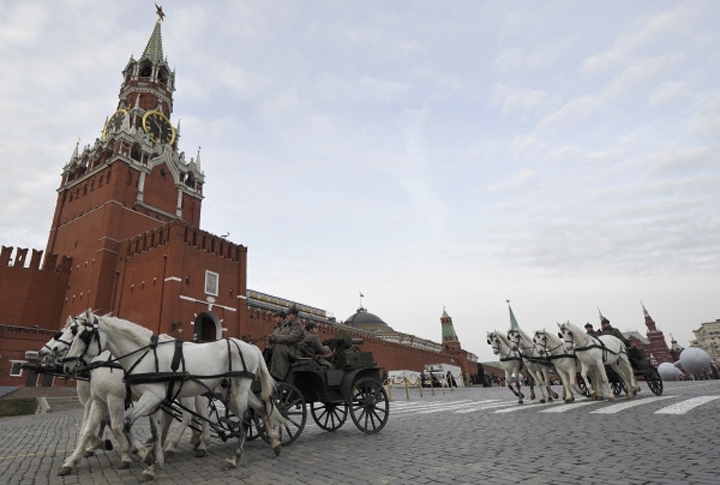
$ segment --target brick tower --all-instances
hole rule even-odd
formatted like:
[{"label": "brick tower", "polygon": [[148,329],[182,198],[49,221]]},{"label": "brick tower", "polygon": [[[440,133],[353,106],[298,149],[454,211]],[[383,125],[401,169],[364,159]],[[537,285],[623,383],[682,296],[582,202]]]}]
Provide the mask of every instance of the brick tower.
[{"label": "brick tower", "polygon": [[642,302],[641,302],[645,323],[648,329],[646,335],[650,343],[647,347],[647,349],[657,361],[658,363],[669,362],[673,362],[674,360],[665,340],[663,332],[657,329],[656,324],[650,315]]},{"label": "brick tower", "polygon": [[139,234],[175,221],[181,221],[199,228],[204,176],[200,169],[199,155],[188,162],[177,149],[179,130],[171,123],[175,74],[169,67],[163,55],[161,28],[164,15],[159,7],[157,21],[141,57],[137,60],[131,57],[122,72],[123,77],[116,109],[105,122],[101,137],[80,151],[77,145],[70,159],[63,169],[46,252],[71,257],[73,261],[61,324],[65,315],[76,315],[88,307],[101,314],[112,310],[114,294],[118,286],[116,266],[121,242]]}]

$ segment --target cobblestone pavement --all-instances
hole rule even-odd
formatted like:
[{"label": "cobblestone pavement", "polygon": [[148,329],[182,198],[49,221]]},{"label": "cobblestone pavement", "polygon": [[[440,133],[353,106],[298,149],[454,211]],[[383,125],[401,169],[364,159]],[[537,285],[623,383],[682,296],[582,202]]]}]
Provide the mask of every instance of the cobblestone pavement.
[{"label": "cobblestone pavement", "polygon": [[[308,424],[300,437],[277,457],[261,440],[249,442],[239,468],[226,472],[221,471],[222,461],[232,453],[235,444],[214,439],[205,458],[194,458],[189,440],[184,438],[178,454],[168,459],[155,484],[331,484],[574,484],[717,484],[720,479],[718,417],[720,413],[720,381],[665,382],[665,393],[657,398],[641,383],[642,391],[637,399],[596,402],[581,397],[576,403],[518,404],[506,388],[476,388],[434,393],[411,390],[407,400],[404,389],[393,389],[390,418],[386,427],[377,435],[363,435],[349,419],[341,429],[331,433],[320,430],[308,415]],[[56,473],[72,449],[81,420],[81,409],[39,415],[0,418],[0,484],[114,484],[137,483],[144,466],[136,460],[130,469],[118,470],[119,454],[113,450],[82,460],[69,476],[59,477]],[[135,432],[142,437],[148,435],[147,425],[140,420]]]}]

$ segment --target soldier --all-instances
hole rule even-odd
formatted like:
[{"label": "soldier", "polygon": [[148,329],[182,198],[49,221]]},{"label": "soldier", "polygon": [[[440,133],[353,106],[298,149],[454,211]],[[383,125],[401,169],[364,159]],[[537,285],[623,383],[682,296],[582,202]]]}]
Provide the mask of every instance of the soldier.
[{"label": "soldier", "polygon": [[298,317],[299,311],[294,304],[287,312],[287,317],[281,325],[275,329],[274,333],[270,338],[270,343],[275,345],[275,349],[271,361],[270,372],[274,379],[280,381],[284,380],[289,369],[290,359],[299,356],[297,345],[304,340],[305,334],[302,326]]},{"label": "soldier", "polygon": [[310,321],[305,326],[305,337],[304,341],[309,353],[314,357],[327,357],[332,355],[331,349],[321,343],[317,335],[317,323]]},{"label": "soldier", "polygon": [[621,331],[613,327],[612,326],[607,318],[603,317],[601,321],[601,331],[598,335],[610,335],[614,336],[619,339],[625,344],[626,348],[631,346],[631,342],[623,335]]},{"label": "soldier", "polygon": [[[273,318],[275,325],[273,331],[273,335],[280,328],[285,321],[286,317],[286,312],[282,310],[278,310],[273,314]],[[275,348],[275,344],[269,341],[262,353],[266,363],[269,367],[272,360],[272,356],[274,352]]]},{"label": "soldier", "polygon": [[277,310],[273,315],[273,317],[275,325],[274,330],[278,328],[283,324],[285,320],[287,315],[285,311],[283,310]]},{"label": "soldier", "polygon": [[593,326],[592,324],[588,322],[585,326],[586,332],[589,335],[593,337],[597,337],[598,336],[598,332],[594,330]]}]

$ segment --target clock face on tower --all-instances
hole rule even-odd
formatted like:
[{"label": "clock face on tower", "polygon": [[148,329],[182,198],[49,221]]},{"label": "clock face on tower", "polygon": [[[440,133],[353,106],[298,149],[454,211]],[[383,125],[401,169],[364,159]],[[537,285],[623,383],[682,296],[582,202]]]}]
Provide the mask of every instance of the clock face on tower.
[{"label": "clock face on tower", "polygon": [[144,130],[149,136],[154,143],[162,143],[171,144],[174,142],[176,134],[174,129],[168,118],[165,115],[158,111],[149,111],[144,114],[142,122],[142,126]]},{"label": "clock face on tower", "polygon": [[124,109],[120,109],[111,116],[106,124],[103,134],[104,138],[106,138],[111,130],[118,131],[120,128],[127,115],[127,111]]}]

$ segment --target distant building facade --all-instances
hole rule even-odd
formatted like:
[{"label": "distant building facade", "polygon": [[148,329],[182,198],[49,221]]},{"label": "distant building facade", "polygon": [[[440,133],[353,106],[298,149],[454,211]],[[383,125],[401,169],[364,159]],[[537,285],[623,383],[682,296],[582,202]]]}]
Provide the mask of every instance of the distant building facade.
[{"label": "distant building facade", "polygon": [[708,353],[713,360],[717,362],[720,361],[720,319],[716,319],[715,321],[702,323],[699,329],[692,331],[696,338],[691,343],[693,347],[698,347]]}]

